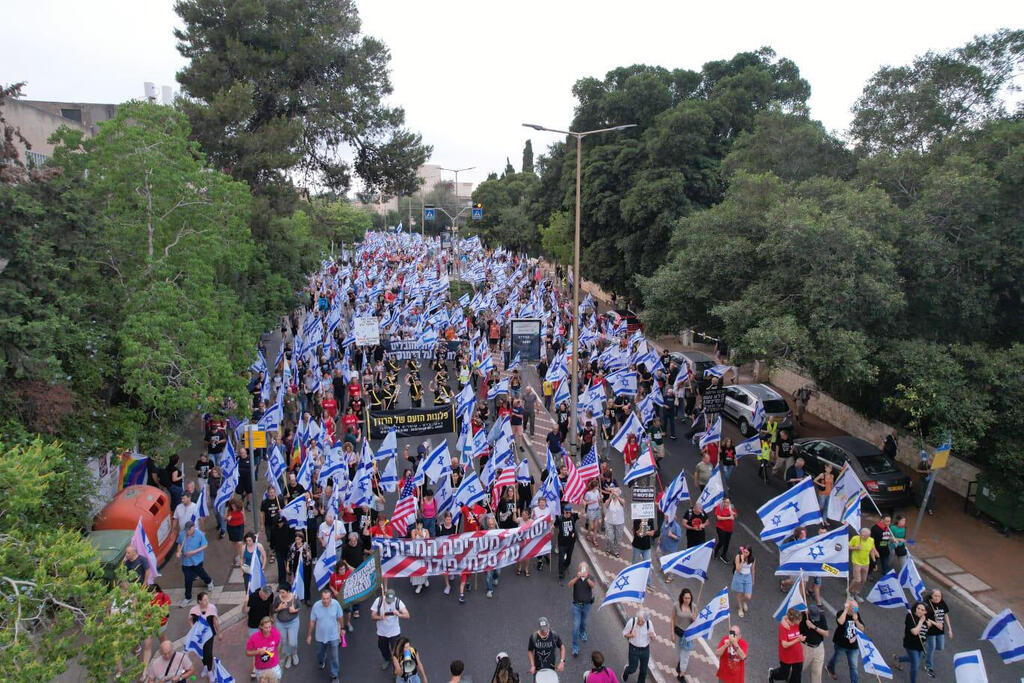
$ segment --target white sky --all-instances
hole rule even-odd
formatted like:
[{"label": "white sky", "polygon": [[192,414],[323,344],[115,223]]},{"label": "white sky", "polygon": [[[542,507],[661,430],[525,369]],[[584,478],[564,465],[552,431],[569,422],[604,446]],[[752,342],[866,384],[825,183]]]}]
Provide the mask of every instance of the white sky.
[{"label": "white sky", "polygon": [[[602,77],[611,68],[639,63],[698,70],[703,63],[767,45],[795,62],[812,87],[811,113],[833,131],[844,132],[850,121],[850,107],[873,72],[883,64],[903,64],[929,49],[943,51],[1001,27],[1024,27],[1024,2],[1006,0],[963,2],[755,2],[698,3],[635,0],[626,2],[560,0],[504,2],[496,0],[358,0],[365,33],[382,38],[392,51],[393,102],[406,108],[408,125],[435,147],[431,162],[450,168],[476,166],[459,179],[480,182],[489,171],[502,171],[507,155],[518,170],[524,141],[532,137],[536,156],[558,137],[521,128],[523,121],[564,129],[573,115],[572,83],[584,76]],[[179,23],[170,0],[5,0],[0,25],[0,83],[27,80],[26,96],[32,99],[103,102],[118,102],[143,97],[143,81],[176,87],[173,74],[184,65],[170,30]]]}]

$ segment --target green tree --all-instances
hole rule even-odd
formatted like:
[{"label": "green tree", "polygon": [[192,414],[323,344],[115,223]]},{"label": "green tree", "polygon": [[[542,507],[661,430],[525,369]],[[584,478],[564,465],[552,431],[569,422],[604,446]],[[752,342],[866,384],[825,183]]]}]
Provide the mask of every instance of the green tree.
[{"label": "green tree", "polygon": [[369,211],[358,207],[344,198],[313,197],[306,208],[312,219],[311,227],[314,236],[321,247],[332,242],[336,244],[361,242],[366,231],[373,229],[373,222]]},{"label": "green tree", "polygon": [[529,138],[524,145],[522,164],[522,172],[527,173],[534,173],[534,155],[532,146],[532,142]]},{"label": "green tree", "polygon": [[[178,0],[174,6],[185,27],[174,31],[180,53],[190,62],[177,76],[186,96],[181,104],[204,151],[217,167],[226,169],[260,193],[264,187],[285,183],[287,172],[313,173],[318,183],[336,191],[348,190],[354,173],[366,187],[390,195],[411,192],[418,186],[415,170],[428,158],[430,149],[422,144],[421,137],[403,128],[404,110],[384,103],[392,91],[388,67],[390,52],[381,41],[361,34],[361,24],[354,0],[245,0],[226,4],[219,0]],[[345,150],[352,151],[352,163],[342,157]]]},{"label": "green tree", "polygon": [[121,661],[126,676],[136,679],[141,673],[141,662],[130,654],[139,641],[139,634],[156,631],[160,619],[157,609],[149,606],[150,596],[140,585],[124,581],[112,584],[106,580],[94,548],[76,529],[67,526],[88,516],[88,495],[69,496],[68,483],[72,476],[81,484],[88,481],[79,460],[65,453],[60,445],[36,440],[26,444],[0,446],[0,494],[5,502],[0,518],[0,662],[7,680],[27,683],[54,679],[63,674],[72,660],[84,667],[91,681],[109,681],[113,665]]},{"label": "green tree", "polygon": [[886,152],[895,153],[904,150],[924,151],[951,136],[956,138],[1005,113],[1005,90],[1020,74],[1020,67],[1024,59],[1024,30],[1003,29],[993,34],[978,37],[964,46],[942,53],[929,52],[915,59],[911,65],[882,68],[871,77],[853,108],[854,116],[850,132],[860,148],[868,153]]},{"label": "green tree", "polygon": [[768,171],[785,180],[803,181],[816,176],[851,179],[856,171],[855,157],[839,139],[827,133],[820,122],[812,120],[804,112],[788,114],[780,111],[771,110],[758,113],[755,118],[754,129],[739,136],[722,165],[724,175],[730,176],[740,170],[756,174]]},{"label": "green tree", "polygon": [[574,258],[573,246],[574,240],[574,227],[571,214],[563,211],[552,214],[547,225],[540,228],[541,249],[543,254],[547,256],[551,261],[565,265],[572,265]]}]

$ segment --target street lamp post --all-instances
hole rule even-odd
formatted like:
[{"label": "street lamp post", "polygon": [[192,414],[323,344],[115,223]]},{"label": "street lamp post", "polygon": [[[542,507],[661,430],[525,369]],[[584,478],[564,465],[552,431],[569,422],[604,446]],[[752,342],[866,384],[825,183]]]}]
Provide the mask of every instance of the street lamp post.
[{"label": "street lamp post", "polygon": [[578,413],[577,409],[578,397],[579,324],[579,314],[580,260],[581,192],[581,172],[582,138],[601,133],[618,131],[634,127],[638,124],[628,124],[587,131],[577,132],[553,129],[534,124],[523,123],[524,126],[535,130],[552,132],[576,137],[576,167],[575,212],[573,280],[572,337],[571,397],[570,416],[572,427],[570,431],[570,449],[574,455],[578,457]]},{"label": "street lamp post", "polygon": [[[462,172],[475,169],[475,167],[469,167],[457,169],[452,169],[441,167],[440,166],[439,170],[444,171],[453,172],[455,177],[455,189],[456,203],[461,204],[460,200],[459,189],[458,174]],[[463,207],[459,206],[460,210]]]}]

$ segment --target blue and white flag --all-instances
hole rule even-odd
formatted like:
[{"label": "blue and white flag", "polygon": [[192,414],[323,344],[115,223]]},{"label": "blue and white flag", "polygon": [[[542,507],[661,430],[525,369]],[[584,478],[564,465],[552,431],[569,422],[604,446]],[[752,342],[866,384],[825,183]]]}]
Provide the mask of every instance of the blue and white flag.
[{"label": "blue and white flag", "polygon": [[895,570],[890,570],[879,579],[867,596],[868,601],[880,607],[887,608],[893,608],[902,607],[909,610],[909,606],[905,597]]},{"label": "blue and white flag", "polygon": [[679,474],[669,485],[665,490],[661,498],[658,502],[658,507],[667,518],[674,518],[677,507],[679,503],[690,500],[690,495],[688,489],[686,471],[681,469]]},{"label": "blue and white flag", "polygon": [[962,652],[954,654],[953,661],[954,667],[955,683],[988,683],[987,673],[985,668],[980,650],[971,650],[973,651]]},{"label": "blue and white flag", "polygon": [[727,365],[716,365],[710,368],[709,368],[704,371],[704,377],[710,377],[721,378],[725,373],[731,369],[731,366]]},{"label": "blue and white flag", "polygon": [[306,496],[299,496],[282,507],[280,511],[281,516],[285,519],[289,527],[296,529],[305,529],[308,517],[307,504]]},{"label": "blue and white flag", "polygon": [[637,392],[638,381],[636,372],[625,370],[621,370],[606,376],[606,380],[611,388],[615,396],[634,396]]},{"label": "blue and white flag", "polygon": [[216,656],[215,658],[214,656],[213,683],[235,683],[235,679]]},{"label": "blue and white flag", "polygon": [[827,518],[838,521],[842,519],[850,499],[859,495],[867,496],[867,492],[857,475],[849,465],[844,465],[840,473],[835,479],[832,491],[827,504]]},{"label": "blue and white flag", "polygon": [[760,399],[757,399],[754,413],[752,417],[751,425],[754,429],[759,430],[766,424],[766,415],[763,403]]},{"label": "blue and white flag", "polygon": [[610,443],[617,450],[621,453],[624,449],[630,434],[636,435],[639,439],[639,435],[645,433],[643,425],[637,417],[632,411],[626,421]]},{"label": "blue and white flag", "polygon": [[470,296],[468,292],[462,295],[458,300],[458,302],[461,307],[467,307],[470,303]]},{"label": "blue and white flag", "polygon": [[724,588],[705,606],[700,610],[691,625],[684,630],[684,637],[688,642],[702,636],[705,640],[710,640],[712,631],[716,624],[729,619],[730,610],[728,594],[728,588]]},{"label": "blue and white flag", "polygon": [[704,432],[699,441],[699,448],[702,449],[713,443],[718,443],[721,441],[722,431],[722,419],[719,414],[716,418],[714,423]]},{"label": "blue and white flag", "polygon": [[332,479],[336,483],[348,480],[348,463],[340,444],[331,447],[327,450],[323,465],[317,475],[318,482],[322,485],[326,485],[327,479]]},{"label": "blue and white flag", "polygon": [[299,557],[293,581],[291,586],[291,590],[296,600],[306,600],[305,589],[304,570],[305,560],[303,554],[299,552]]},{"label": "blue and white flag", "polygon": [[554,394],[553,401],[553,405],[557,407],[562,403],[570,400],[571,396],[570,387],[570,379],[566,379],[559,382],[558,386]]},{"label": "blue and white flag", "polygon": [[695,502],[695,505],[699,505],[703,510],[710,511],[724,498],[724,483],[721,474],[721,465],[716,465],[713,469],[709,479],[703,490]]},{"label": "blue and white flag", "polygon": [[204,617],[200,616],[195,621],[186,636],[184,650],[187,652],[192,652],[201,658],[203,655],[203,649],[207,641],[211,639],[214,635],[212,629],[207,621]]},{"label": "blue and white flag", "polygon": [[207,491],[207,485],[203,483],[199,485],[196,503],[196,511],[192,520],[198,524],[199,518],[204,518],[210,515],[210,509]]},{"label": "blue and white flag", "polygon": [[461,482],[455,494],[453,517],[457,520],[460,514],[460,508],[463,506],[471,506],[472,504],[486,499],[486,492],[477,474],[471,471]]},{"label": "blue and white flag", "polygon": [[302,459],[296,477],[297,483],[304,488],[303,489],[309,491],[312,487],[313,465],[312,460],[314,459],[307,453],[306,457]]},{"label": "blue and white flag", "polygon": [[697,579],[702,582],[706,581],[708,568],[716,541],[713,540],[675,553],[664,555],[660,559],[663,572],[672,572],[684,577]]},{"label": "blue and white flag", "polygon": [[487,434],[487,440],[490,442],[496,442],[502,434],[507,434],[508,437],[512,437],[512,433],[510,421],[510,416],[506,415],[498,416],[497,418]]},{"label": "blue and white flag", "polygon": [[257,590],[261,587],[267,585],[267,582],[264,570],[262,552],[258,551],[259,546],[257,536],[257,544],[252,556],[251,565],[251,572],[248,584],[248,593],[250,594]]},{"label": "blue and white flag", "polygon": [[892,669],[885,662],[881,654],[871,640],[859,629],[855,628],[858,646],[861,655],[863,667],[866,673],[873,674],[879,677],[893,679]]},{"label": "blue and white flag", "polygon": [[380,476],[379,483],[381,490],[390,493],[394,493],[397,489],[398,480],[396,461],[396,457],[390,457],[383,471]]},{"label": "blue and white flag", "polygon": [[239,482],[239,476],[237,468],[229,475],[225,475],[219,488],[214,503],[215,508],[223,515],[228,501],[234,496]]},{"label": "blue and white flag", "polygon": [[451,474],[451,456],[447,446],[447,441],[443,438],[438,445],[432,449],[420,468],[425,476],[435,483],[441,479]]},{"label": "blue and white flag", "polygon": [[547,477],[534,497],[534,503],[538,498],[542,497],[546,498],[552,515],[556,516],[561,514],[561,485],[555,469],[549,469]]},{"label": "blue and white flag", "polygon": [[605,597],[600,606],[602,608],[607,605],[623,602],[631,602],[642,603],[645,598],[651,566],[651,560],[644,560],[638,563],[629,566],[622,570],[618,574],[607,587]]},{"label": "blue and white flag", "polygon": [[337,559],[336,542],[333,529],[332,529],[324,549],[316,561],[313,568],[313,578],[316,583],[318,590],[321,590],[327,585],[334,570],[337,564]]},{"label": "blue and white flag", "polygon": [[397,456],[397,436],[396,431],[392,429],[387,434],[381,443],[376,454],[376,459],[381,460],[388,457],[393,457]]},{"label": "blue and white flag", "polygon": [[521,365],[521,352],[517,351],[516,355],[512,360],[510,364],[505,369],[510,372],[516,369],[519,369]]},{"label": "blue and white flag", "polygon": [[925,585],[916,567],[913,557],[908,553],[904,559],[904,563],[899,573],[899,584],[919,601],[923,600]]},{"label": "blue and white flag", "polygon": [[267,469],[265,474],[269,484],[273,485],[276,489],[280,490],[280,478],[284,475],[287,468],[279,444],[275,444],[267,456]]},{"label": "blue and white flag", "polygon": [[798,579],[794,580],[793,585],[773,615],[776,621],[781,623],[783,618],[789,609],[794,609],[802,612],[807,610],[807,605],[802,594],[803,580],[802,574]]},{"label": "blue and white flag", "polygon": [[743,456],[752,455],[758,455],[761,451],[761,441],[759,435],[755,435],[736,445],[735,452],[736,460],[739,461]]},{"label": "blue and white flag", "polygon": [[846,527],[840,527],[830,532],[791,543],[780,549],[780,563],[775,575],[798,575],[802,572],[808,577],[845,578],[849,573],[849,539]]},{"label": "blue and white flag", "polygon": [[522,462],[520,462],[516,470],[516,479],[517,483],[529,484],[532,480],[529,466],[529,462],[525,457]]},{"label": "blue and white flag", "polygon": [[461,419],[470,419],[473,407],[476,401],[476,398],[471,381],[465,385],[465,386],[456,397],[455,404],[457,417]]},{"label": "blue and white flag", "polygon": [[862,521],[861,511],[862,501],[862,494],[856,494],[847,501],[846,507],[839,521],[847,525],[856,532],[860,532]]},{"label": "blue and white flag", "polygon": [[764,527],[760,534],[760,538],[778,543],[795,532],[800,527],[823,522],[815,491],[813,480],[808,476],[783,493],[770,500],[757,509],[757,513]]},{"label": "blue and white flag", "polygon": [[639,456],[633,466],[623,479],[623,485],[628,485],[645,477],[656,474],[657,471],[652,450],[649,447],[642,450]]},{"label": "blue and white flag", "polygon": [[640,414],[641,421],[646,425],[650,424],[652,422],[655,415],[655,409],[653,397],[649,394],[636,405],[636,412]]},{"label": "blue and white flag", "polygon": [[1004,663],[1009,664],[1024,660],[1024,628],[1010,610],[1008,607],[991,619],[981,635],[980,639],[990,641]]}]

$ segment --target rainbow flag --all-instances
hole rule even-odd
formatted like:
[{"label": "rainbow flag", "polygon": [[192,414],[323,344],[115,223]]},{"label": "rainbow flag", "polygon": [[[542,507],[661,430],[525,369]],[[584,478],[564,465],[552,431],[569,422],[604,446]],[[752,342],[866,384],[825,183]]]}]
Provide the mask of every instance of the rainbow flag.
[{"label": "rainbow flag", "polygon": [[121,457],[120,468],[120,489],[130,486],[145,484],[147,477],[147,468],[149,457],[132,453],[124,453]]}]

